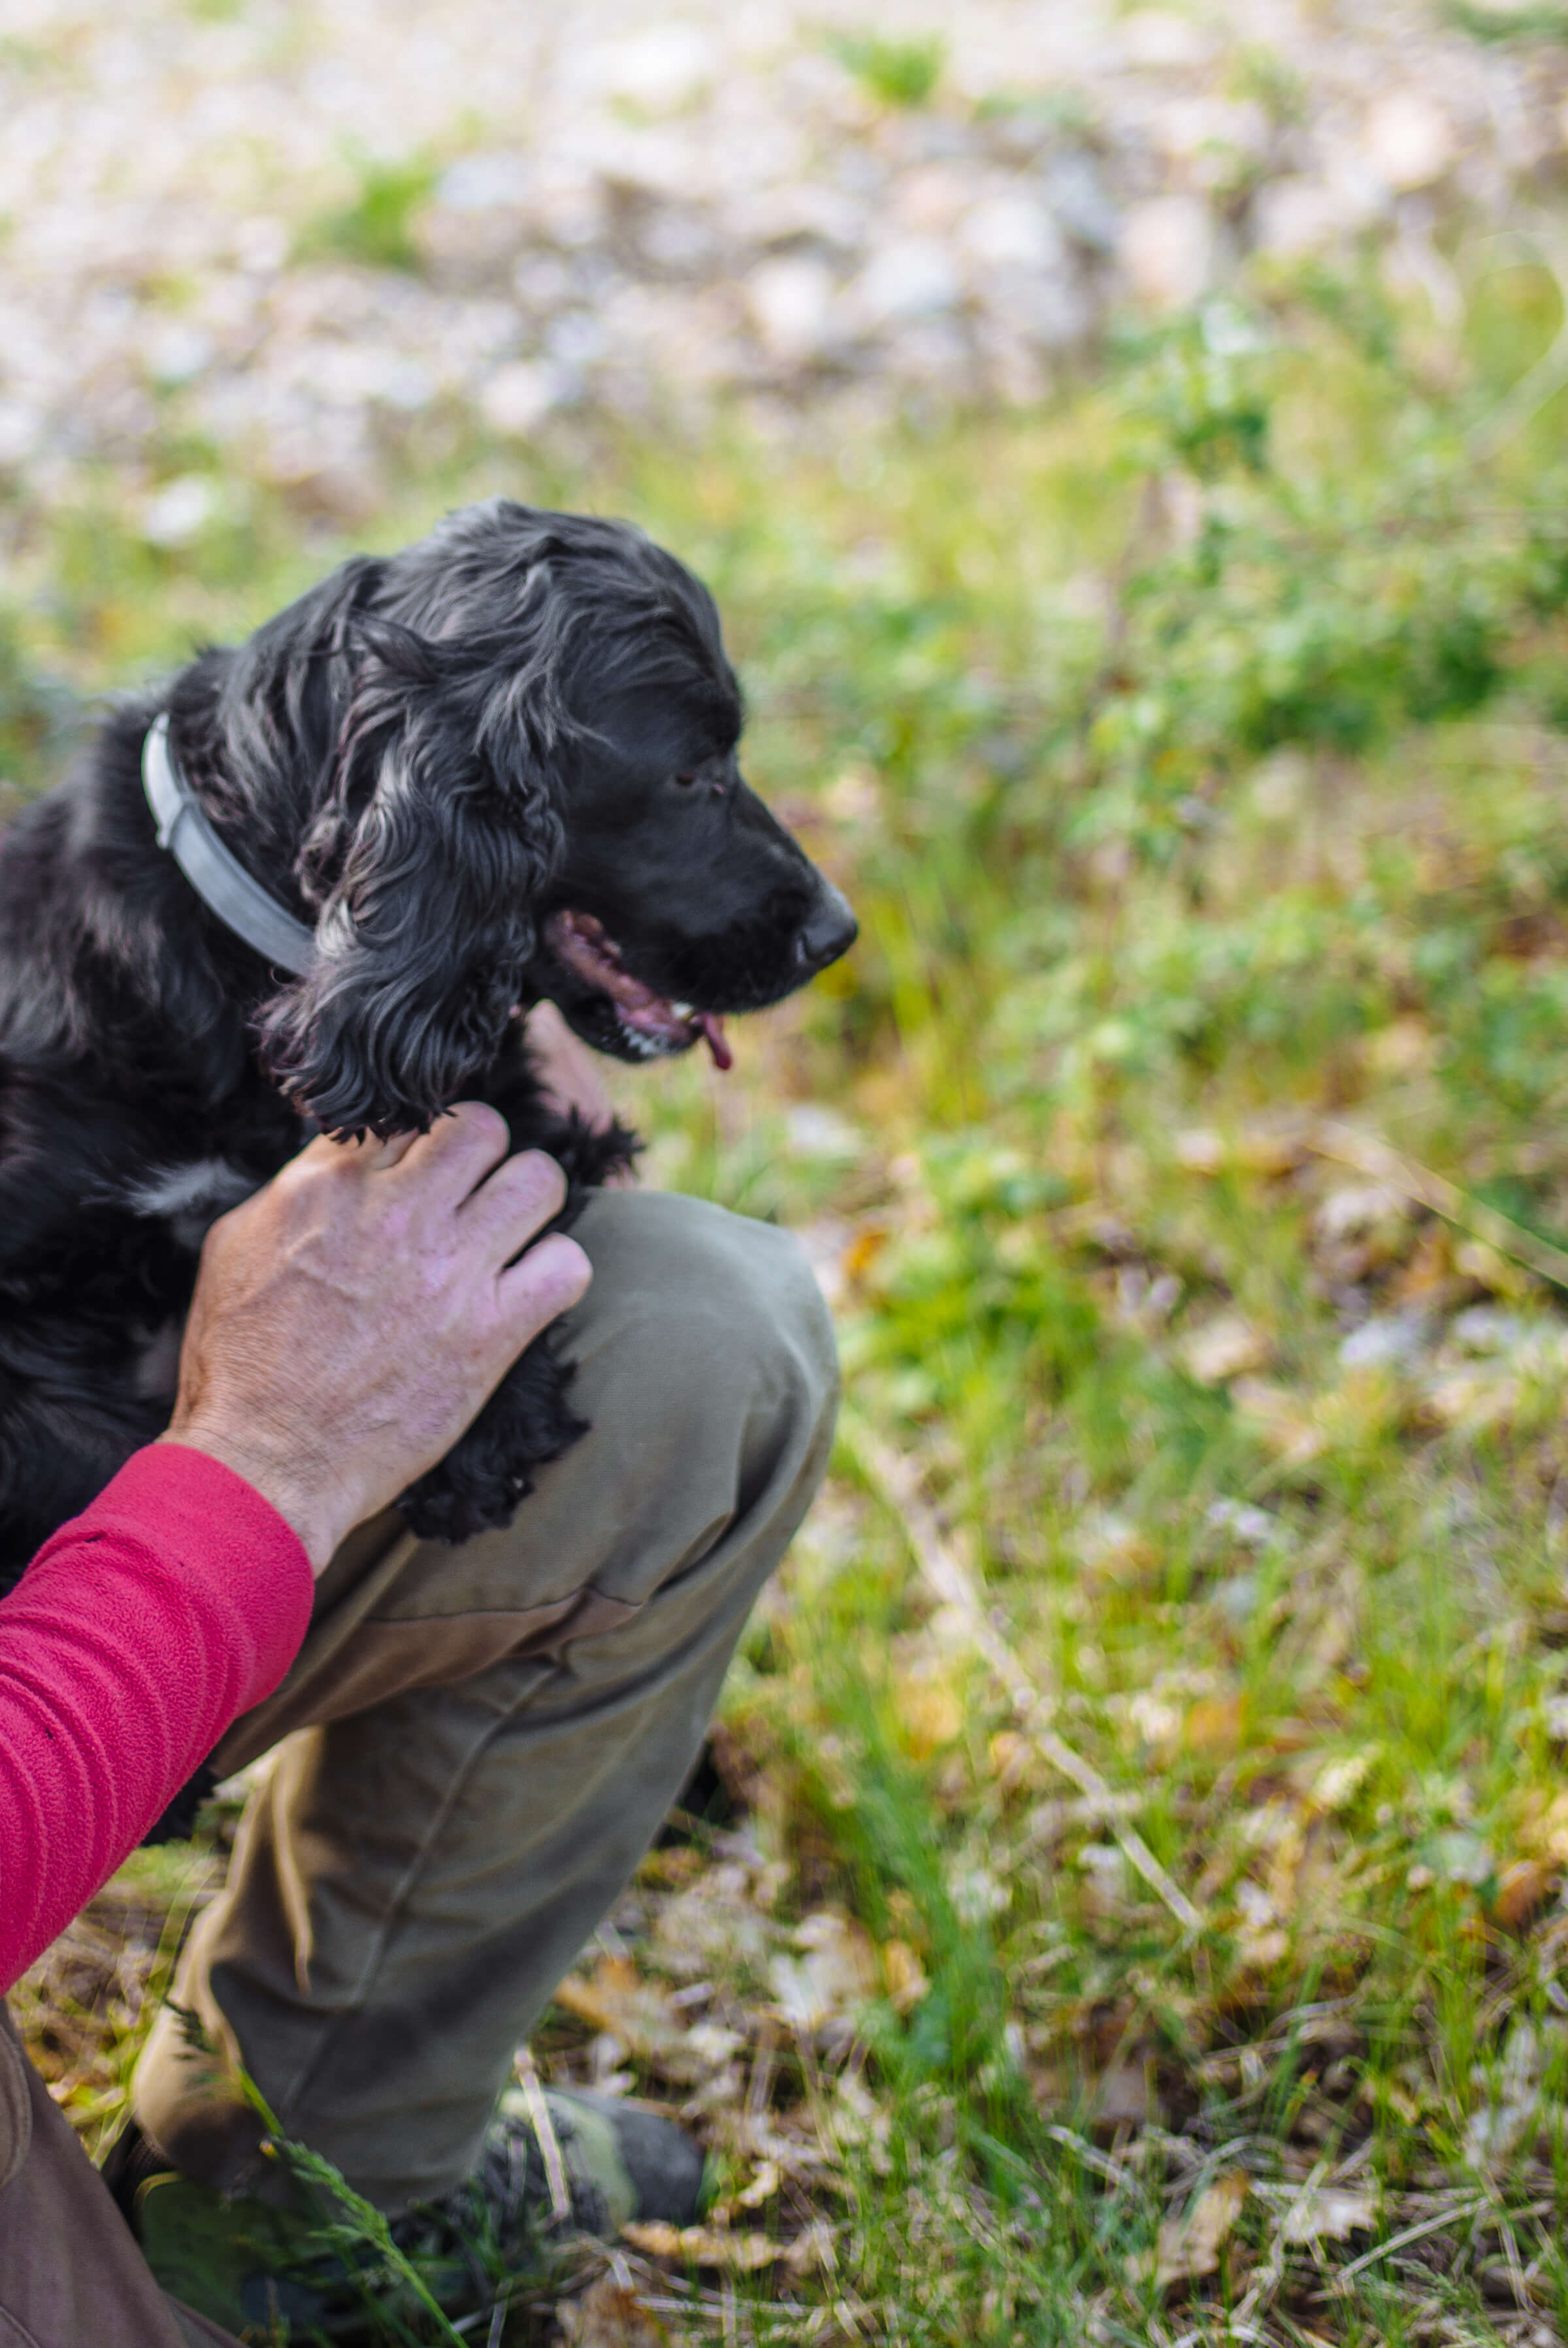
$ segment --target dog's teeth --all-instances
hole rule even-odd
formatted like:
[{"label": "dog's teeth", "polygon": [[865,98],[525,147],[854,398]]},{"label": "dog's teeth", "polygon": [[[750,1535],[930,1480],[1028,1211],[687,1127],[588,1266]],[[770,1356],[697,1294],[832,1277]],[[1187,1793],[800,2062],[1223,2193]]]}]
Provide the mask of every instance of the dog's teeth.
[{"label": "dog's teeth", "polygon": [[671,1004],[671,1010],[678,1018],[686,1021],[691,1020],[694,1015],[693,1008],[690,1004],[672,1000]]}]

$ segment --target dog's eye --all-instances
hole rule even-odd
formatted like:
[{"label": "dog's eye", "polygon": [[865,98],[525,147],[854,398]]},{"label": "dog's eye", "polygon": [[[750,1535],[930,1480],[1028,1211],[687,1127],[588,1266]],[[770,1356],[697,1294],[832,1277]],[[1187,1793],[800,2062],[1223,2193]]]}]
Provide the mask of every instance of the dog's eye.
[{"label": "dog's eye", "polygon": [[680,770],[675,773],[673,779],[679,785],[684,787],[692,787],[701,779],[697,770]]}]

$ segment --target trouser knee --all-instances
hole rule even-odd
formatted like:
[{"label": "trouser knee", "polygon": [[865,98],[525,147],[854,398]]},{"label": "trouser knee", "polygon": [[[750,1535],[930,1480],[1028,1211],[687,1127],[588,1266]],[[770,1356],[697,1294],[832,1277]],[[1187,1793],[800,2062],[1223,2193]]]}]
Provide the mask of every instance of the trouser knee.
[{"label": "trouser knee", "polygon": [[[792,1234],[681,1195],[630,1193],[601,1196],[586,1211],[578,1232],[594,1267],[594,1282],[569,1326],[568,1349],[579,1364],[573,1396],[592,1427],[575,1466],[572,1455],[542,1473],[539,1498],[549,1509],[555,1488],[591,1481],[596,1516],[633,1534],[645,1576],[661,1546],[661,1581],[677,1576],[731,1526],[752,1511],[797,1508],[802,1483],[814,1487],[825,1463],[838,1397],[838,1373],[832,1322],[801,1246]],[[628,1587],[615,1534],[608,1530],[595,1586],[637,1602],[652,1592]],[[650,1514],[665,1519],[669,1541],[648,1540]]]}]

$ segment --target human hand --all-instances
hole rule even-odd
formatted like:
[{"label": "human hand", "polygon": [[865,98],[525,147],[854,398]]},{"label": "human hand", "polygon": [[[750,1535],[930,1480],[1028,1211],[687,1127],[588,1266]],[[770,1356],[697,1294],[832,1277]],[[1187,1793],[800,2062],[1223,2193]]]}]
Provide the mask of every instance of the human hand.
[{"label": "human hand", "polygon": [[166,1438],[208,1452],[245,1478],[294,1527],[318,1575],[351,1528],[391,1501],[446,1453],[527,1344],[586,1291],[591,1270],[580,1246],[561,1233],[528,1244],[563,1205],[566,1180],[557,1162],[537,1151],[509,1158],[506,1122],[487,1105],[462,1103],[425,1134],[350,1144],[315,1139],[269,1184],[210,1230],[181,1351],[179,1395]]}]

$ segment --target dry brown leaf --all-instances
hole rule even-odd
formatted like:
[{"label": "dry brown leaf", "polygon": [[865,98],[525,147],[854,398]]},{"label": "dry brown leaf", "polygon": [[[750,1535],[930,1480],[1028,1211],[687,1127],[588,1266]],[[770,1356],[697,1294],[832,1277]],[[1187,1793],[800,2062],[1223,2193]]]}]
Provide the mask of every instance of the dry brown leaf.
[{"label": "dry brown leaf", "polygon": [[1240,1935],[1237,1954],[1239,1966],[1254,1972],[1267,1972],[1282,1963],[1288,1954],[1290,1946],[1289,1934],[1281,1927],[1276,1926]]},{"label": "dry brown leaf", "polygon": [[1283,1961],[1288,1952],[1289,1940],[1270,1896],[1261,1885],[1244,1879],[1236,1887],[1238,1922],[1236,1948],[1239,1965],[1257,1971],[1268,1971]]},{"label": "dry brown leaf", "polygon": [[1133,1587],[1163,1564],[1162,1550],[1141,1526],[1115,1511],[1103,1511],[1088,1516],[1078,1529],[1076,1544],[1085,1576],[1120,1588]]},{"label": "dry brown leaf", "polygon": [[919,1761],[956,1741],[963,1730],[965,1712],[958,1695],[947,1682],[934,1677],[906,1677],[897,1684],[895,1705],[904,1744],[913,1757]]},{"label": "dry brown leaf", "polygon": [[1428,1412],[1443,1425],[1477,1434],[1501,1426],[1517,1412],[1521,1397],[1520,1381],[1493,1366],[1457,1373],[1434,1381],[1425,1395]]},{"label": "dry brown leaf", "polygon": [[1141,2129],[1163,2121],[1164,2115],[1159,2099],[1153,2063],[1144,2059],[1113,2064],[1092,2082],[1088,2116],[1094,2126],[1103,2130],[1131,2125]]},{"label": "dry brown leaf", "polygon": [[1453,1278],[1453,1235],[1446,1226],[1435,1222],[1422,1231],[1409,1257],[1398,1269],[1389,1286],[1390,1301],[1397,1305],[1440,1301]]},{"label": "dry brown leaf", "polygon": [[1238,1313],[1224,1313],[1188,1334],[1179,1351],[1191,1375],[1204,1385],[1219,1385],[1264,1368],[1270,1358],[1271,1348],[1266,1337]]},{"label": "dry brown leaf", "polygon": [[[1568,1791],[1549,1796],[1543,1788],[1535,1788],[1524,1796],[1517,1837],[1522,1855],[1555,1860],[1561,1865],[1568,1865]],[[1563,1731],[1549,1721],[1549,1732],[1556,1743],[1566,1741]]]},{"label": "dry brown leaf", "polygon": [[1231,1389],[1233,1402],[1245,1417],[1252,1421],[1266,1446],[1275,1457],[1290,1465],[1307,1465],[1327,1449],[1328,1437],[1307,1403],[1299,1395],[1274,1383],[1245,1376],[1237,1380]]},{"label": "dry brown leaf", "polygon": [[1009,1792],[1028,1775],[1033,1751],[1028,1738],[1015,1731],[1004,1730],[997,1733],[989,1739],[987,1749],[988,1766],[1000,1791]]},{"label": "dry brown leaf", "polygon": [[1180,2282],[1203,2279],[1216,2271],[1221,2249],[1233,2230],[1246,2200],[1250,2181],[1245,2170],[1235,2169],[1222,2173],[1204,2188],[1184,2218],[1166,2221],[1160,2229],[1156,2256],[1155,2277],[1157,2288],[1164,2291]]},{"label": "dry brown leaf", "polygon": [[1377,1074],[1390,1076],[1407,1076],[1429,1066],[1439,1043],[1434,1031],[1420,1018],[1407,1014],[1365,1037],[1360,1047],[1364,1063]]},{"label": "dry brown leaf", "polygon": [[881,1951],[882,1967],[887,1997],[897,2012],[906,2013],[918,2004],[927,1993],[929,1982],[913,1949],[902,1940],[893,1939],[883,1943]]},{"label": "dry brown leaf", "polygon": [[730,2233],[702,2226],[678,2228],[666,2221],[633,2221],[621,2228],[622,2238],[645,2255],[737,2272],[753,2272],[785,2257],[790,2247],[757,2233]]},{"label": "dry brown leaf", "polygon": [[1300,1136],[1268,1125],[1245,1128],[1233,1146],[1234,1163],[1244,1171],[1276,1179],[1290,1174],[1302,1163],[1306,1152]]},{"label": "dry brown leaf", "polygon": [[1306,2192],[1286,2211],[1279,2236],[1286,2244],[1305,2244],[1322,2240],[1343,2240],[1354,2232],[1370,2230],[1376,2223],[1377,2209],[1373,2196],[1366,2190],[1324,2186]]},{"label": "dry brown leaf", "polygon": [[813,2032],[830,2020],[848,2015],[882,1990],[882,1971],[874,1944],[862,1927],[834,1910],[821,1910],[803,1920],[794,1935],[799,1955],[775,1955],[769,1970],[774,1993],[782,2018],[798,2032]]},{"label": "dry brown leaf", "polygon": [[735,2207],[750,2209],[759,2208],[778,2193],[782,2181],[781,2171],[774,2160],[764,2160],[759,2166],[751,2184],[735,2198]]},{"label": "dry brown leaf", "polygon": [[1383,1434],[1394,1432],[1409,1420],[1411,1407],[1403,1381],[1389,1365],[1368,1365],[1349,1368],[1337,1383],[1313,1399],[1312,1416],[1326,1448],[1363,1448]]},{"label": "dry brown leaf", "polygon": [[641,2302],[635,2291],[621,2287],[609,2276],[602,2277],[579,2297],[558,2302],[555,2317],[567,2348],[666,2348],[671,2337],[666,2327]]},{"label": "dry brown leaf", "polygon": [[863,1280],[886,1245],[890,1235],[886,1226],[869,1224],[861,1227],[845,1246],[840,1260],[840,1267],[845,1282],[853,1284]]},{"label": "dry brown leaf", "polygon": [[1308,1798],[1313,1808],[1325,1814],[1335,1814],[1348,1807],[1360,1788],[1378,1757],[1376,1746],[1353,1755],[1338,1756],[1326,1763],[1315,1777]]},{"label": "dry brown leaf", "polygon": [[1201,1698],[1189,1708],[1183,1724],[1182,1743],[1188,1751],[1208,1754],[1229,1754],[1239,1750],[1245,1739],[1246,1727],[1246,1706],[1243,1697]]},{"label": "dry brown leaf", "polygon": [[1291,1172],[1300,1164],[1304,1153],[1301,1140],[1288,1132],[1266,1127],[1246,1128],[1231,1138],[1212,1128],[1189,1128],[1177,1135],[1174,1145],[1176,1162],[1188,1171],[1213,1177],[1228,1169],[1275,1179]]},{"label": "dry brown leaf", "polygon": [[1137,1691],[1126,1703],[1125,1715],[1126,1722],[1143,1745],[1153,1749],[1173,1748],[1181,1741],[1184,1715],[1178,1704],[1153,1688]]},{"label": "dry brown leaf", "polygon": [[1400,1254],[1407,1244],[1412,1210],[1410,1201],[1389,1182],[1374,1180],[1337,1186],[1323,1199],[1313,1219],[1313,1238],[1318,1248],[1343,1249],[1354,1243],[1363,1272]]},{"label": "dry brown leaf", "polygon": [[1532,1293],[1536,1284],[1529,1272],[1481,1239],[1468,1239],[1456,1248],[1454,1259],[1457,1271],[1491,1292],[1510,1301],[1520,1301]]},{"label": "dry brown leaf", "polygon": [[676,2009],[660,1986],[645,1979],[628,1958],[606,1957],[598,1962],[590,1977],[569,1973],[555,1990],[555,2003],[596,2030],[611,2034],[631,2053],[649,2059],[667,2053],[686,2036]]},{"label": "dry brown leaf", "polygon": [[787,2245],[784,2251],[784,2262],[790,2274],[799,2277],[811,2271],[825,2268],[831,2271],[836,2265],[833,2239],[833,2229],[825,2219],[816,2219]]},{"label": "dry brown leaf", "polygon": [[1177,1134],[1174,1144],[1174,1156],[1177,1163],[1185,1170],[1207,1176],[1218,1175],[1225,1166],[1229,1154],[1225,1137],[1211,1128],[1191,1128]]},{"label": "dry brown leaf", "polygon": [[1528,1922],[1548,1899],[1561,1874],[1561,1868],[1548,1859],[1537,1858],[1514,1861],[1504,1869],[1491,1911],[1493,1919],[1504,1931],[1516,1931]]},{"label": "dry brown leaf", "polygon": [[841,2147],[861,2147],[868,2166],[879,2176],[889,2175],[892,2164],[889,2149],[892,2134],[892,2116],[876,2101],[859,2073],[848,2068],[840,2074],[829,2122],[832,2137]]},{"label": "dry brown leaf", "polygon": [[693,1982],[717,1968],[727,1971],[739,1964],[759,1969],[779,1936],[770,1918],[757,1906],[754,1878],[740,1864],[723,1864],[708,1869],[688,1888],[662,1903],[654,1920],[652,1938],[661,1969]]}]

